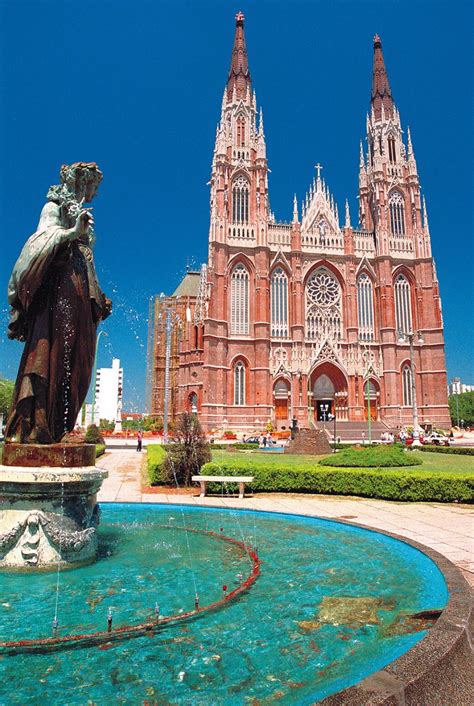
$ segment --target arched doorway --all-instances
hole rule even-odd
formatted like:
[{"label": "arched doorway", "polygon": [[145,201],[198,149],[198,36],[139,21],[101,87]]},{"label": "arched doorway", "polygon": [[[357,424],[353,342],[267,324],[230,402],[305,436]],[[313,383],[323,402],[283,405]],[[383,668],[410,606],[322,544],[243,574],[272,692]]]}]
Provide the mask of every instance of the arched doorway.
[{"label": "arched doorway", "polygon": [[316,378],[313,389],[313,397],[315,410],[316,421],[328,421],[334,413],[335,401],[335,390],[334,385],[329,376],[323,373],[318,377]]},{"label": "arched doorway", "polygon": [[340,368],[332,363],[328,361],[317,366],[313,371],[310,377],[310,387],[309,392],[311,413],[315,421],[320,422],[329,421],[335,413],[338,420],[345,421],[348,419],[348,398],[346,377]]},{"label": "arched doorway", "polygon": [[379,419],[380,389],[378,384],[374,379],[364,380],[363,391],[364,389],[364,418],[367,422],[369,414],[372,421],[376,421]]},{"label": "arched doorway", "polygon": [[289,407],[290,385],[288,381],[282,378],[280,378],[275,384],[273,390],[275,417],[277,428],[287,425],[290,417]]}]

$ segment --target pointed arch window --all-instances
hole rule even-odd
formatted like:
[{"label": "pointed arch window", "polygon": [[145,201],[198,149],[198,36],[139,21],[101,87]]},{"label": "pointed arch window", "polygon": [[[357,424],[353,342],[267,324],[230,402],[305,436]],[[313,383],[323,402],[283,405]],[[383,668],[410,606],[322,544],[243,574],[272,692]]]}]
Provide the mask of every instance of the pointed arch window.
[{"label": "pointed arch window", "polygon": [[248,223],[249,219],[249,182],[245,177],[241,175],[233,182],[232,195],[233,219],[234,223]]},{"label": "pointed arch window", "polygon": [[388,140],[389,161],[393,164],[397,163],[396,162],[396,155],[395,140],[393,136],[391,134],[388,139]]},{"label": "pointed arch window", "polygon": [[242,115],[237,118],[237,147],[241,147],[245,146],[245,119]]},{"label": "pointed arch window", "polygon": [[396,191],[391,194],[389,200],[390,222],[391,233],[395,236],[405,236],[405,217],[404,200],[400,192]]},{"label": "pointed arch window", "polygon": [[232,272],[231,279],[231,333],[246,335],[249,333],[249,273],[243,264],[239,263]]},{"label": "pointed arch window", "polygon": [[288,278],[284,270],[280,266],[273,271],[271,279],[271,337],[288,337]]},{"label": "pointed arch window", "polygon": [[410,364],[405,364],[402,369],[402,396],[403,406],[412,406],[413,402],[413,392],[412,387],[413,383],[412,370]]},{"label": "pointed arch window", "polygon": [[245,365],[240,361],[234,366],[234,405],[245,405]]},{"label": "pointed arch window", "polygon": [[372,282],[367,273],[362,273],[357,280],[357,292],[358,314],[359,337],[363,340],[370,341],[374,339],[374,327],[373,304],[373,291]]},{"label": "pointed arch window", "polygon": [[409,282],[403,274],[399,274],[395,281],[394,287],[395,297],[395,310],[397,331],[404,333],[408,333],[412,331],[411,291]]}]

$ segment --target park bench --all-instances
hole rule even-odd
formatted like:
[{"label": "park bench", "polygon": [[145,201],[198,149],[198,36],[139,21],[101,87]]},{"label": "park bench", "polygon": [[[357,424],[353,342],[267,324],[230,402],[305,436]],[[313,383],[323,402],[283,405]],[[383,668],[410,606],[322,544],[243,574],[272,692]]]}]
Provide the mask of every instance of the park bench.
[{"label": "park bench", "polygon": [[205,497],[207,493],[207,484],[210,482],[235,483],[239,483],[239,498],[244,498],[245,484],[253,482],[254,478],[253,476],[226,476],[196,475],[192,475],[192,481],[199,482],[201,487],[200,497]]}]

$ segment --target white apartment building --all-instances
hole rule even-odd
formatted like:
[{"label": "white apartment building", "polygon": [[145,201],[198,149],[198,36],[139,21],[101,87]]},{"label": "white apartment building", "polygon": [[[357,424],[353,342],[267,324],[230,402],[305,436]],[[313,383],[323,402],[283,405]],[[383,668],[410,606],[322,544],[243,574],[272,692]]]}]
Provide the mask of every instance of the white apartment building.
[{"label": "white apartment building", "polygon": [[111,368],[101,368],[97,370],[95,385],[95,398],[94,423],[98,425],[101,419],[106,419],[111,422],[115,422],[118,416],[121,412],[123,380],[123,370],[120,366],[120,360],[114,357]]},{"label": "white apartment building", "polygon": [[474,392],[474,385],[470,385],[462,383],[460,378],[453,378],[450,384],[448,384],[448,395],[462,394],[466,392]]}]

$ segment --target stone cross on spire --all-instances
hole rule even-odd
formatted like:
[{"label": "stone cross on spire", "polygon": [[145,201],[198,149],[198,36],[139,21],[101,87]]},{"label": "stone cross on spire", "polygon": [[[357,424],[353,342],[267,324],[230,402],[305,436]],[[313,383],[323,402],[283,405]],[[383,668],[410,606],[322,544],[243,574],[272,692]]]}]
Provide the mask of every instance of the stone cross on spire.
[{"label": "stone cross on spire", "polygon": [[317,171],[317,179],[320,180],[320,173],[322,168],[323,168],[321,164],[319,162],[315,165],[314,166]]}]

